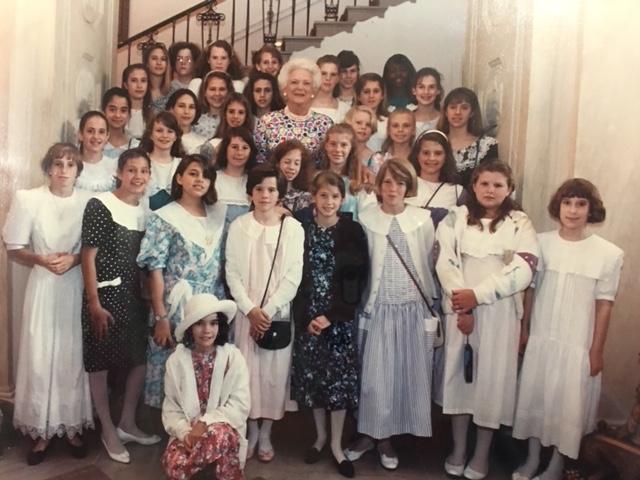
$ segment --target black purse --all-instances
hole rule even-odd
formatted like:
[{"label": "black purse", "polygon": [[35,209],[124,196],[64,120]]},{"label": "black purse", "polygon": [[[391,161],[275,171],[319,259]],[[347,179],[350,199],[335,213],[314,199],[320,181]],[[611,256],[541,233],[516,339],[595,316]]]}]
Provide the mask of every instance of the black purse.
[{"label": "black purse", "polygon": [[[270,327],[256,343],[260,348],[268,350],[277,350],[286,348],[291,342],[291,321],[272,320]],[[275,250],[264,293],[260,304],[260,308],[264,307],[270,282],[273,272],[278,251],[284,223],[286,217],[284,214],[282,217]]]},{"label": "black purse", "polygon": [[473,349],[469,342],[468,336],[466,336],[466,343],[464,347],[463,354],[463,359],[464,377],[465,383],[473,383]]}]

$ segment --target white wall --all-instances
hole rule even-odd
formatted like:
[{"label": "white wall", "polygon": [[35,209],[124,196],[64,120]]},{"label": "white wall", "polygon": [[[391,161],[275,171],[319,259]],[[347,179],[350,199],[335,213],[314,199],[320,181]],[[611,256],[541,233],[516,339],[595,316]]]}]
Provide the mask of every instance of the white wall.
[{"label": "white wall", "polygon": [[[72,139],[73,128],[79,116],[89,109],[99,107],[101,93],[106,85],[110,84],[111,56],[115,43],[115,0],[98,0],[82,2],[71,0],[53,0],[37,3],[37,8],[31,3],[18,0],[4,0],[3,5],[3,25],[5,61],[6,69],[2,77],[0,92],[0,117],[7,137],[0,144],[0,225],[4,222],[14,191],[19,188],[27,188],[43,183],[44,179],[38,163],[53,142]],[[0,305],[10,307],[11,328],[4,324],[0,314],[0,338],[13,334],[14,344],[19,335],[20,317],[26,270],[11,262],[8,272],[0,267]],[[0,365],[6,365],[4,359],[0,357]],[[0,247],[4,259],[4,247]]]},{"label": "white wall", "polygon": [[315,59],[324,54],[335,54],[344,49],[353,50],[361,60],[361,72],[377,72],[381,74],[386,60],[395,53],[403,53],[409,58],[417,69],[428,66],[437,68],[443,75],[443,83],[446,92],[461,85],[467,18],[467,0],[450,0],[443,2],[432,0],[419,0],[415,3],[405,3],[388,9],[383,17],[375,17],[357,24],[351,33],[341,33],[325,39],[319,48],[312,47],[294,53],[293,57],[303,57]]},{"label": "white wall", "polygon": [[523,206],[539,232],[558,227],[545,210],[550,197],[564,179],[576,176],[584,177],[594,182],[601,192],[607,211],[607,221],[591,230],[621,247],[625,252],[625,263],[606,344],[600,416],[616,422],[626,418],[634,401],[634,390],[640,380],[637,361],[640,301],[635,283],[640,261],[638,208],[640,177],[640,140],[637,120],[640,109],[640,98],[637,94],[637,78],[640,73],[640,50],[632,47],[638,43],[638,30],[630,18],[640,18],[640,4],[634,0],[621,0],[584,2],[580,0],[474,0],[471,4],[467,57],[465,61],[465,83],[478,91],[484,105],[493,100],[500,123],[499,138],[501,157],[515,167]]}]

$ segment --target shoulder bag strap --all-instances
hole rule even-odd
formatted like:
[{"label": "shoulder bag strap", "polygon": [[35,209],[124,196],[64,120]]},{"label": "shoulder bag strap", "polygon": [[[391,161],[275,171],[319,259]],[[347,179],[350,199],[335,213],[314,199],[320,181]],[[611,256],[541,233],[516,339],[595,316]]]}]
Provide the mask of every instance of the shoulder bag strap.
[{"label": "shoulder bag strap", "polygon": [[434,311],[431,307],[429,302],[421,287],[420,286],[418,281],[413,274],[406,263],[404,259],[399,252],[396,246],[392,240],[389,234],[387,234],[386,237],[390,245],[398,257],[420,294],[426,304],[429,311],[432,316],[437,317]]},{"label": "shoulder bag strap", "polygon": [[444,182],[441,182],[440,184],[431,196],[426,203],[422,208],[426,210],[433,199],[437,194],[444,184]]},{"label": "shoulder bag strap", "polygon": [[260,309],[264,306],[270,282],[273,272],[280,243],[284,222],[286,218],[286,215],[282,214],[281,221],[277,241],[271,266],[266,285],[264,293],[262,299],[260,303]]}]

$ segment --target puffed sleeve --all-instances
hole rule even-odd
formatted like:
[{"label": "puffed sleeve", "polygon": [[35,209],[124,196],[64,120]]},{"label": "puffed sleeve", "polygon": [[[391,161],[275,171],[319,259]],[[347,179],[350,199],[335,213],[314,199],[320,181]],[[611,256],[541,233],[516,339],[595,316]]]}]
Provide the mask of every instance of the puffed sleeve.
[{"label": "puffed sleeve", "polygon": [[246,252],[250,247],[243,235],[241,223],[243,217],[239,217],[230,224],[225,249],[225,267],[226,281],[233,299],[242,313],[246,315],[250,310],[256,306],[249,297],[244,284],[245,280],[242,275],[242,267],[248,260]]},{"label": "puffed sleeve", "polygon": [[271,318],[287,304],[291,302],[295,296],[302,278],[304,246],[304,230],[298,221],[292,218],[285,218],[286,237],[283,231],[283,238],[287,243],[286,248],[283,248],[284,257],[282,262],[283,266],[283,270],[276,289],[270,296],[263,309],[267,315]]},{"label": "puffed sleeve", "polygon": [[227,423],[235,429],[241,428],[245,423],[249,415],[250,409],[250,404],[249,375],[246,361],[238,349],[234,348],[229,356],[228,369],[225,374],[223,380],[223,391],[228,391],[229,394],[224,403],[212,411],[208,411],[199,419],[203,422],[208,425],[219,422]]},{"label": "puffed sleeve", "polygon": [[596,281],[595,294],[595,298],[598,300],[607,300],[614,301],[615,299],[618,288],[620,276],[623,264],[623,253],[620,249],[615,256],[613,256],[603,276]]},{"label": "puffed sleeve", "polygon": [[480,284],[473,288],[478,304],[491,304],[502,298],[510,296],[527,288],[531,282],[536,268],[539,251],[536,233],[529,218],[524,213],[516,213],[514,224],[514,246],[512,260],[499,271],[485,278]]},{"label": "puffed sleeve", "polygon": [[31,234],[33,226],[33,221],[32,208],[29,208],[29,191],[23,190],[18,190],[13,201],[3,229],[3,240],[6,246],[7,250],[15,250],[23,248],[30,244]]},{"label": "puffed sleeve", "polygon": [[103,246],[107,237],[106,233],[112,228],[113,224],[111,214],[105,205],[98,198],[92,198],[88,202],[84,212],[82,226],[82,232],[81,237],[83,246],[99,248]]},{"label": "puffed sleeve", "polygon": [[137,258],[137,263],[140,268],[144,268],[151,270],[164,269],[167,265],[170,254],[170,248],[174,231],[172,227],[155,213],[152,213],[149,218],[144,236],[141,243],[140,251]]},{"label": "puffed sleeve", "polygon": [[436,232],[436,241],[434,247],[436,254],[436,261],[435,266],[438,277],[444,293],[447,297],[451,297],[453,290],[461,289],[465,288],[464,278],[458,252],[458,244],[460,239],[456,238],[455,226],[458,220],[458,216],[466,214],[466,210],[453,208],[440,223]]},{"label": "puffed sleeve", "polygon": [[191,425],[181,406],[182,396],[180,385],[181,372],[179,368],[179,359],[174,352],[169,358],[166,363],[164,383],[165,393],[162,409],[162,422],[168,434],[180,440],[184,440],[185,436],[191,431]]}]

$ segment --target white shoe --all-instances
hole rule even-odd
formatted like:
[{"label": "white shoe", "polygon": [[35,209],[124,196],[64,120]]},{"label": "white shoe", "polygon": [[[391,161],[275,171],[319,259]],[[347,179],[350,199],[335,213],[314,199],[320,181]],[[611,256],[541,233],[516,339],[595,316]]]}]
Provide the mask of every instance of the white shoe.
[{"label": "white shoe", "polygon": [[117,462],[125,464],[130,464],[130,457],[129,452],[125,449],[123,453],[117,454],[111,452],[108,447],[103,437],[100,434],[100,439],[107,453],[111,459]]},{"label": "white shoe", "polygon": [[118,437],[122,442],[124,444],[131,442],[134,442],[143,445],[153,445],[161,441],[161,437],[157,435],[151,435],[143,437],[136,436],[128,433],[118,427],[116,431]]},{"label": "white shoe", "polygon": [[531,478],[527,476],[520,473],[521,472],[514,471],[512,474],[512,480],[532,480]]},{"label": "white shoe", "polygon": [[446,460],[444,464],[444,469],[447,474],[451,476],[458,477],[462,477],[465,468],[464,464],[458,465],[449,464]]},{"label": "white shoe", "polygon": [[371,446],[362,451],[352,450],[348,448],[343,451],[344,454],[347,459],[348,460],[352,462],[359,460],[365,453],[374,449],[374,445],[371,445]]},{"label": "white shoe", "polygon": [[399,461],[397,456],[392,456],[390,457],[384,454],[379,452],[379,456],[380,464],[387,470],[394,470],[398,469]]},{"label": "white shoe", "polygon": [[464,469],[463,474],[464,478],[468,479],[469,480],[483,480],[487,475],[487,473],[481,473],[474,470],[468,466]]}]

